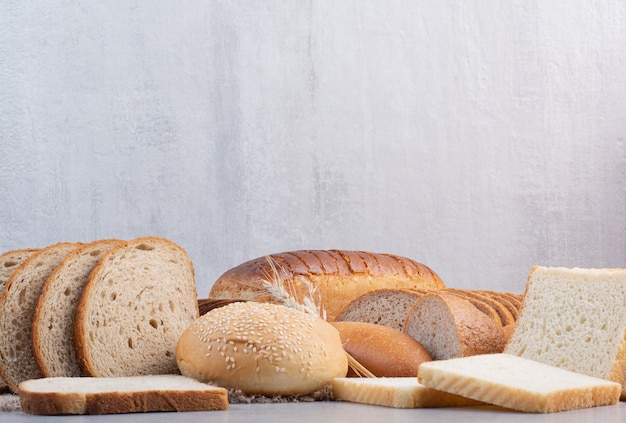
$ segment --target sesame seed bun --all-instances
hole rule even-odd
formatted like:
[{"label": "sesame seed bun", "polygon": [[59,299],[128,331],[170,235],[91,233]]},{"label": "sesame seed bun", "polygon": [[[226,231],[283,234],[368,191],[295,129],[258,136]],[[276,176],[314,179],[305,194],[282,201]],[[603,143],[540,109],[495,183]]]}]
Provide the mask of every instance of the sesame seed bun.
[{"label": "sesame seed bun", "polygon": [[274,395],[298,395],[310,393],[322,388],[336,377],[346,376],[348,369],[348,361],[338,332],[331,324],[316,316],[281,305],[255,302],[237,302],[212,310],[192,323],[179,339],[176,352],[178,367],[183,375],[224,387],[238,389],[247,394]]}]

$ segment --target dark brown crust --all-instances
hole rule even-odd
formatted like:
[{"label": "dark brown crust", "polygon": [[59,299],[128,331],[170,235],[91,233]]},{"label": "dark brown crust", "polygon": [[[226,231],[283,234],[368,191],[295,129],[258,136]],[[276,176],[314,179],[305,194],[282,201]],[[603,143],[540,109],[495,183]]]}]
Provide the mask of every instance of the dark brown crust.
[{"label": "dark brown crust", "polygon": [[[306,295],[300,279],[304,278],[318,287],[322,300],[326,300],[326,307],[330,301],[324,297],[326,293],[339,303],[332,305],[333,310],[329,310],[329,321],[333,320],[346,303],[368,291],[381,288],[445,288],[443,281],[428,267],[409,258],[388,254],[383,254],[360,251],[336,250],[300,250],[274,254],[253,259],[231,269],[222,274],[214,283],[208,297],[212,299],[236,299],[262,301],[274,301],[263,286],[263,280],[283,285],[289,294],[299,299]],[[359,288],[352,293],[347,290],[333,291],[338,285],[347,280],[358,282]],[[335,299],[339,291],[346,298]],[[371,284],[371,288],[364,284]]]},{"label": "dark brown crust", "polygon": [[64,394],[51,392],[45,393],[20,391],[20,399],[23,411],[28,414],[43,415],[90,414],[90,415],[144,412],[185,411],[202,411],[223,410],[228,408],[228,391],[223,388],[216,388],[210,391],[192,391],[160,390],[125,393],[121,392],[90,394]]}]

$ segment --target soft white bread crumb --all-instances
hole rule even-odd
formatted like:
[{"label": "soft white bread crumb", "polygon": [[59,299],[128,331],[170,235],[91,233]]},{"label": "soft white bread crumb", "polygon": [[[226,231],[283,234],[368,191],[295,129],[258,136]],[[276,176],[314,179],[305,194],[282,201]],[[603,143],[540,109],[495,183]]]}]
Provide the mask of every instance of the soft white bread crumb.
[{"label": "soft white bread crumb", "polygon": [[428,387],[503,407],[527,412],[546,413],[614,404],[618,403],[621,390],[620,384],[566,370],[510,354],[501,353],[479,355],[439,361],[426,362],[419,366],[418,381]]},{"label": "soft white bread crumb", "polygon": [[528,281],[522,310],[514,331],[505,348],[505,352],[584,374],[623,384],[626,370],[626,269],[604,269],[552,268],[537,266],[532,269]]},{"label": "soft white bread crumb", "polygon": [[477,405],[482,403],[464,397],[428,388],[418,382],[416,377],[378,378],[354,378],[337,378],[332,381],[333,396],[336,400],[397,408],[426,408],[445,407]]}]

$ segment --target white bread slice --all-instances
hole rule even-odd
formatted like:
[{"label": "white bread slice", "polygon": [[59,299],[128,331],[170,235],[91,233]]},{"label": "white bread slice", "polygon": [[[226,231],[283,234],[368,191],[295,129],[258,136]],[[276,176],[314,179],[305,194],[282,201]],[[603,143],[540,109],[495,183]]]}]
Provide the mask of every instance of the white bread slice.
[{"label": "white bread slice", "polygon": [[[505,348],[505,352],[584,374],[624,384],[626,365],[626,269],[583,269],[553,268],[534,266],[529,276],[523,306],[514,331]],[[623,387],[622,398],[626,392]]]},{"label": "white bread slice", "polygon": [[175,358],[175,351],[178,339],[184,331],[199,315],[193,264],[184,250],[170,240],[154,237],[145,237],[126,242],[109,250],[91,273],[79,300],[74,322],[74,339],[76,355],[83,374],[98,377],[129,376],[155,374],[180,373]]},{"label": "white bread slice", "polygon": [[120,377],[115,378],[65,377],[56,377],[23,381],[19,386],[19,396],[22,408],[25,413],[40,415],[101,414],[166,411],[198,411],[223,410],[228,408],[228,394],[227,389],[204,383],[179,375],[157,375],[153,376]]},{"label": "white bread slice", "polygon": [[335,378],[332,382],[333,396],[335,400],[396,408],[425,408],[448,407],[480,405],[480,402],[456,395],[428,388],[418,382],[416,377],[370,378],[357,378],[348,377],[344,378]]},{"label": "white bread slice", "polygon": [[[39,249],[19,249],[8,251],[0,255],[0,293],[2,293],[7,282],[15,269]],[[0,391],[4,391],[8,389],[7,385],[0,376]]]},{"label": "white bread slice", "polygon": [[43,376],[37,366],[33,355],[32,344],[32,324],[37,302],[46,280],[66,256],[80,244],[73,243],[58,243],[46,247],[33,254],[18,267],[14,271],[0,297],[0,327],[0,373],[10,389],[15,392],[19,383],[24,380]]},{"label": "white bread slice", "polygon": [[443,391],[506,408],[533,413],[548,413],[615,404],[619,402],[621,384],[581,374],[509,354],[497,353],[421,363],[418,372],[418,381],[430,388]]},{"label": "white bread slice", "polygon": [[37,304],[32,330],[33,354],[40,371],[44,377],[61,376],[81,376],[81,371],[74,349],[73,335],[74,317],[78,301],[89,276],[105,252],[123,241],[115,240],[99,240],[84,245],[76,249],[66,256],[45,283]]}]

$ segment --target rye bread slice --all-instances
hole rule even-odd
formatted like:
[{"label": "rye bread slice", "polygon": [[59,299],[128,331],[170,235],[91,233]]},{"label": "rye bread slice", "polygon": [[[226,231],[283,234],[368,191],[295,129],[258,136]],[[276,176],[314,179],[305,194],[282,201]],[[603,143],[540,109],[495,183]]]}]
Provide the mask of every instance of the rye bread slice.
[{"label": "rye bread slice", "polygon": [[3,317],[0,321],[0,374],[12,392],[16,392],[19,383],[23,380],[42,377],[34,359],[32,345],[32,324],[38,299],[45,283],[48,278],[65,257],[81,244],[73,243],[57,243],[46,247],[33,254],[16,268],[8,281],[0,298],[0,313]]},{"label": "rye bread slice", "polygon": [[94,241],[77,248],[68,255],[55,270],[45,283],[36,308],[32,331],[33,355],[41,372],[44,377],[81,376],[81,372],[74,349],[73,334],[74,316],[80,296],[90,274],[104,254],[115,245],[122,244],[120,240],[107,240]]},{"label": "rye bread slice", "polygon": [[170,240],[154,237],[145,237],[126,242],[109,250],[92,272],[83,290],[76,311],[74,329],[74,339],[76,355],[83,374],[96,377],[130,376],[152,374],[179,373],[175,358],[175,350],[178,339],[182,333],[199,315],[193,264],[184,250]]}]

